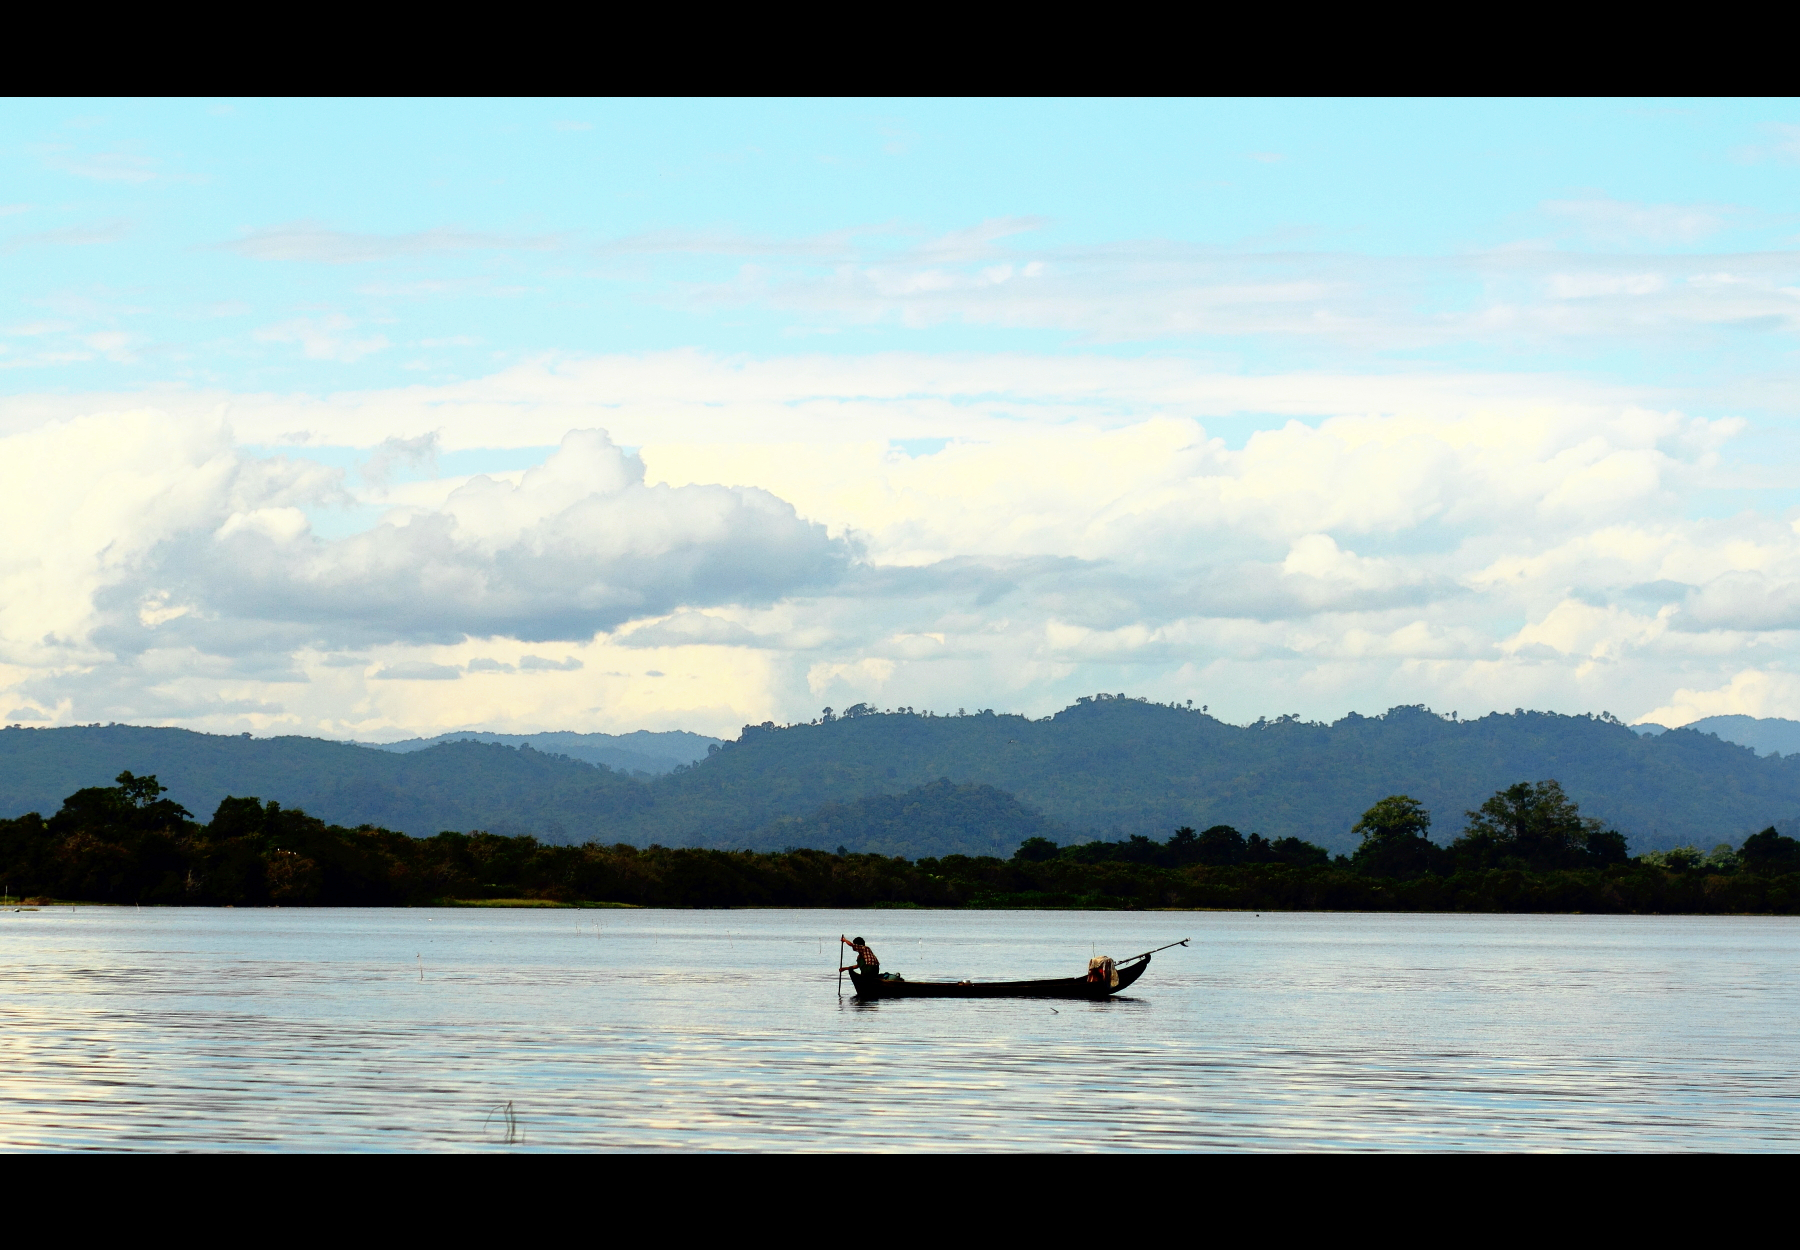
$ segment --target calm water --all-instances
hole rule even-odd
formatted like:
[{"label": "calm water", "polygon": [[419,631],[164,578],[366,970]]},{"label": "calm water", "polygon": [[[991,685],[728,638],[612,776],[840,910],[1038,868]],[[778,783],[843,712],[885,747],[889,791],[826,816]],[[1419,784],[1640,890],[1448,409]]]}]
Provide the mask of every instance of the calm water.
[{"label": "calm water", "polygon": [[[1458,1149],[1792,1150],[1800,1146],[1800,923],[1790,919],[871,911],[253,910],[84,908],[0,914],[0,1146],[11,1149],[298,1150],[827,1149],[992,1150]],[[890,970],[924,978],[1073,976],[1093,951],[1123,957],[1186,935],[1194,946],[1160,954],[1129,997],[1105,1003],[901,1001],[862,1006],[836,996],[836,936],[864,933]]]}]

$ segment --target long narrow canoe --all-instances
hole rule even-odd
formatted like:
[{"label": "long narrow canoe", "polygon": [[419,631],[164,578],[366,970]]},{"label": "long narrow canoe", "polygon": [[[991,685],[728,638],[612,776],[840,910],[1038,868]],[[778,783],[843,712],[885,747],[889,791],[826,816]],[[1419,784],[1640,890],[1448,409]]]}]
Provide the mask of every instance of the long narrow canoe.
[{"label": "long narrow canoe", "polygon": [[996,998],[1000,997],[1078,999],[1103,999],[1120,992],[1134,983],[1149,965],[1151,955],[1144,955],[1117,967],[1118,983],[1115,987],[1107,981],[1089,982],[1085,976],[1043,980],[1006,982],[931,982],[879,980],[854,970],[849,973],[858,998],[865,1000],[908,998]]}]

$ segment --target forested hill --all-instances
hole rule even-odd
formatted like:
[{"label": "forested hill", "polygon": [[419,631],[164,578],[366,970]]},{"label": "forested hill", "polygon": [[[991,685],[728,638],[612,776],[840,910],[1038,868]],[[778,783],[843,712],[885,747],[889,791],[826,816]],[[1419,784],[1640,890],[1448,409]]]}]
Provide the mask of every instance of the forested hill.
[{"label": "forested hill", "polygon": [[466,741],[496,743],[512,747],[529,746],[540,752],[563,755],[623,772],[642,772],[655,776],[704,758],[709,747],[722,744],[721,740],[685,731],[639,731],[618,735],[561,731],[518,735],[470,731],[458,731],[427,738],[369,745],[385,751],[411,753],[444,743]]},{"label": "forested hill", "polygon": [[1755,718],[1745,715],[1721,715],[1703,718],[1689,724],[1686,728],[1703,733],[1714,734],[1724,740],[1753,748],[1761,755],[1800,753],[1800,722],[1781,718]]},{"label": "forested hill", "polygon": [[174,800],[205,821],[225,796],[259,796],[345,826],[373,824],[414,834],[481,829],[508,834],[533,833],[554,841],[582,841],[603,822],[654,800],[641,780],[559,755],[495,744],[456,742],[407,753],[393,753],[354,744],[302,737],[255,738],[203,734],[179,729],[112,726],[0,730],[0,815],[56,811],[59,793],[110,782],[121,771],[158,776]]},{"label": "forested hill", "polygon": [[940,777],[1004,790],[1082,837],[1166,836],[1170,828],[1224,824],[1274,837],[1297,836],[1340,852],[1354,849],[1350,826],[1373,802],[1390,793],[1409,793],[1435,812],[1437,840],[1448,843],[1461,828],[1463,815],[1499,788],[1521,780],[1559,779],[1585,812],[1625,832],[1639,850],[1697,842],[1708,846],[1800,817],[1800,759],[1759,758],[1753,750],[1685,729],[1643,738],[1611,718],[1519,712],[1456,722],[1418,707],[1399,707],[1377,717],[1349,716],[1329,726],[1287,717],[1235,727],[1193,710],[1101,695],[1041,720],[988,713],[960,718],[886,713],[792,727],[750,727],[705,763],[659,782],[659,808],[677,810],[699,838],[877,791],[895,793]]},{"label": "forested hill", "polygon": [[[1642,737],[1612,719],[1524,712],[1459,722],[1410,706],[1324,725],[1287,718],[1234,727],[1194,710],[1100,695],[1040,720],[989,713],[958,717],[873,712],[792,726],[754,726],[698,763],[649,780],[528,748],[458,741],[403,754],[307,738],[250,739],[124,726],[0,731],[0,815],[52,810],[77,787],[108,784],[120,770],[157,775],[203,821],[226,794],[277,800],[341,825],[376,824],[421,835],[447,829],[537,834],[549,840],[760,848],[807,844],[896,853],[903,828],[909,854],[986,853],[1040,821],[1070,838],[1166,837],[1171,829],[1226,824],[1274,838],[1296,836],[1342,852],[1354,847],[1350,826],[1377,798],[1406,792],[1433,809],[1438,841],[1449,842],[1462,827],[1462,814],[1499,788],[1523,780],[1558,779],[1583,810],[1628,834],[1636,851],[1693,843],[1708,846],[1800,817],[1800,758],[1769,758],[1689,729]],[[903,804],[860,801],[908,794]]]}]

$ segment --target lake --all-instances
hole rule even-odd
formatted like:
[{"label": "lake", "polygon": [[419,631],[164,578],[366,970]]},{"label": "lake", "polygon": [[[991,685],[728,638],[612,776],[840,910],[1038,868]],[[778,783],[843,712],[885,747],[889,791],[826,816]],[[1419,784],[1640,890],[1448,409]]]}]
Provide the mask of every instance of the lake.
[{"label": "lake", "polygon": [[[0,912],[0,1148],[19,1150],[427,1151],[686,1150],[1156,1151],[1161,1150],[1793,1150],[1800,1146],[1800,922],[1792,918],[1069,912],[469,909],[267,910],[70,908]],[[838,934],[866,935],[887,969],[913,978],[1004,979],[1081,974],[1091,952],[1124,957],[1185,936],[1193,946],[1160,953],[1128,996],[1102,1003],[1007,1000],[856,1002],[836,991]]]}]

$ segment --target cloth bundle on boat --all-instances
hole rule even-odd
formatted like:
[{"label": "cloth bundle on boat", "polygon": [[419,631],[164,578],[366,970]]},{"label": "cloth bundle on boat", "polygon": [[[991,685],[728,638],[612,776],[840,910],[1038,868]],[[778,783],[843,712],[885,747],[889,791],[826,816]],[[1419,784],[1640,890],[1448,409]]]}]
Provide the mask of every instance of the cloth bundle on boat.
[{"label": "cloth bundle on boat", "polygon": [[1110,957],[1095,957],[1090,959],[1087,981],[1091,983],[1104,983],[1116,989],[1119,985],[1119,976],[1114,960]]}]

